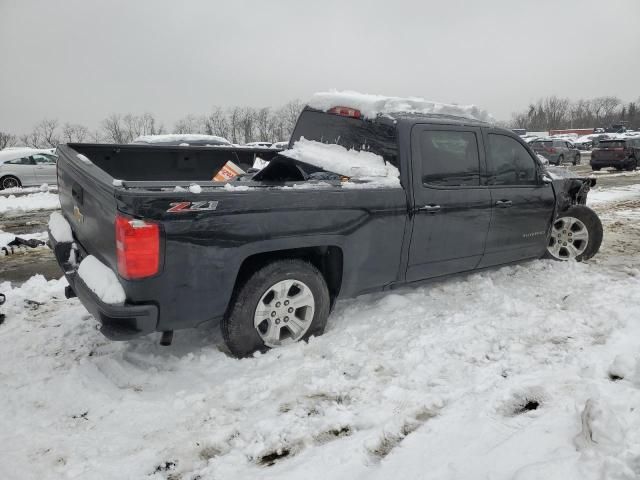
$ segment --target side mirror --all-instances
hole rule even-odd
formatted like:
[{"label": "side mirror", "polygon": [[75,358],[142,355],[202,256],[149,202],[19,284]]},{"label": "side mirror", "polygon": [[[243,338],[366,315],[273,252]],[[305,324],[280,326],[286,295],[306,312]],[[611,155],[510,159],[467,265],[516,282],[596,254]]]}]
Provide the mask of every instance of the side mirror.
[{"label": "side mirror", "polygon": [[545,184],[550,184],[554,181],[553,180],[547,173],[543,172],[541,172],[540,178],[542,183]]}]

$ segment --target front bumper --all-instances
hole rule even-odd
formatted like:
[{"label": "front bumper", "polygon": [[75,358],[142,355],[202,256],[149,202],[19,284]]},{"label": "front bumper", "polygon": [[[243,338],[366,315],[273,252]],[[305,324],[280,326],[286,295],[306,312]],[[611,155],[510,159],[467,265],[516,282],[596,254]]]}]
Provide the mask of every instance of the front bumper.
[{"label": "front bumper", "polygon": [[127,340],[156,331],[159,314],[158,307],[153,304],[146,304],[134,305],[125,303],[121,305],[108,304],[104,302],[91,290],[77,273],[77,265],[68,262],[74,244],[67,242],[57,242],[49,231],[49,242],[58,263],[64,272],[70,287],[83,305],[101,325],[100,330],[106,337],[112,340]]}]

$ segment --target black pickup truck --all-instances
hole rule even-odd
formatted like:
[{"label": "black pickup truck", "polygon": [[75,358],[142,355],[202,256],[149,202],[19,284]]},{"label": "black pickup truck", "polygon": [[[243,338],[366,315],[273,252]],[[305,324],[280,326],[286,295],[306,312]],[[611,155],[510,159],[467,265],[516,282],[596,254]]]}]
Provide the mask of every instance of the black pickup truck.
[{"label": "black pickup truck", "polygon": [[[561,260],[587,260],[599,250],[603,228],[597,215],[585,205],[587,192],[596,180],[550,175],[527,145],[516,134],[481,121],[453,116],[404,112],[365,117],[355,108],[339,104],[328,110],[306,107],[299,117],[289,146],[302,140],[374,153],[399,171],[397,185],[369,185],[367,179],[358,183],[283,152],[224,147],[71,144],[58,146],[58,180],[60,200],[68,234],[61,236],[59,222],[50,226],[50,242],[69,282],[67,297],[77,296],[101,324],[101,330],[110,339],[121,340],[159,331],[168,343],[173,331],[211,321],[219,323],[229,350],[238,357],[321,334],[335,300],[454,274],[543,257]],[[265,169],[223,184],[211,179],[229,159],[247,170],[256,155],[271,162]]]}]

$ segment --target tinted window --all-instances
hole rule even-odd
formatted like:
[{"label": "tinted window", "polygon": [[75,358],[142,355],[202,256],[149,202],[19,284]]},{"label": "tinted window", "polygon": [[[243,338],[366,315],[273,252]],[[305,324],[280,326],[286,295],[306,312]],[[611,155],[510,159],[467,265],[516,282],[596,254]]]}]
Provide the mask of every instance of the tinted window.
[{"label": "tinted window", "polygon": [[625,147],[625,142],[623,141],[601,141],[599,145],[601,149],[602,148],[621,148]]},{"label": "tinted window", "polygon": [[440,186],[476,186],[480,184],[478,147],[475,133],[459,131],[438,131],[422,131],[420,144],[422,164],[423,183]]},{"label": "tinted window", "polygon": [[527,150],[518,142],[514,139],[503,135],[493,134],[489,134],[489,150],[490,164],[492,169],[491,174],[491,184],[496,185],[524,185],[537,184],[537,172],[535,162]]},{"label": "tinted window", "polygon": [[33,163],[30,157],[24,157],[22,158],[16,159],[4,162],[7,164],[22,165],[32,165]]}]

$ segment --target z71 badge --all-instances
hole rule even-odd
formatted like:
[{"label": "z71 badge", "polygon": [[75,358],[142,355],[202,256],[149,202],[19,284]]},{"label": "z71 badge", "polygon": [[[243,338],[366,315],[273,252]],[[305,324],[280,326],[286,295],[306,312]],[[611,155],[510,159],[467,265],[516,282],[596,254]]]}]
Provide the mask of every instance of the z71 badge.
[{"label": "z71 badge", "polygon": [[170,213],[190,212],[197,211],[211,211],[216,210],[218,205],[218,201],[201,201],[197,202],[180,202],[170,203],[170,208],[165,212]]}]

